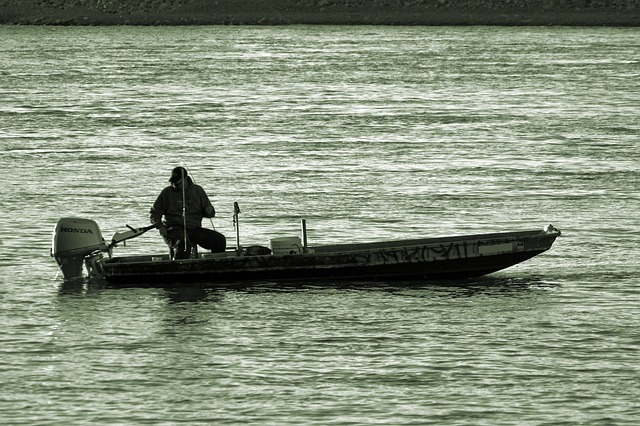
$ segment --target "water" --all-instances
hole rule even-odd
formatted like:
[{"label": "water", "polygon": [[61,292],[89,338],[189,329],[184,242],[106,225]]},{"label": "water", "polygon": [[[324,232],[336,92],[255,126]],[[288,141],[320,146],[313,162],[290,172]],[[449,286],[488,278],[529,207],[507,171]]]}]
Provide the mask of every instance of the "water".
[{"label": "water", "polygon": [[[4,424],[365,424],[635,424],[640,420],[638,222],[639,194],[640,38],[636,29],[596,28],[292,27],[88,28],[0,27],[0,157],[3,167],[0,278],[0,379],[0,417]],[[239,201],[242,243],[267,244],[270,237],[299,235],[299,219],[307,219],[310,244],[364,241],[539,228],[551,223],[564,232],[551,251],[522,264],[484,278],[454,283],[394,283],[357,287],[347,282],[285,287],[271,282],[245,291],[204,288],[119,290],[63,284],[49,253],[51,231],[59,216],[80,216],[97,220],[106,236],[126,226],[146,226],[148,209],[176,165],[185,164],[213,199],[219,213],[213,224],[233,242],[232,202]],[[165,251],[158,234],[150,232],[117,250],[121,254]]]}]

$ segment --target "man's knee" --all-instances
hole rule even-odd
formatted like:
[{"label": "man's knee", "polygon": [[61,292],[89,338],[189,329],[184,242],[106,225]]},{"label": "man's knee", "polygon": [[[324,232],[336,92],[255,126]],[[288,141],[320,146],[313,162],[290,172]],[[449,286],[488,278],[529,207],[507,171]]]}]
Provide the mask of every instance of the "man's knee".
[{"label": "man's knee", "polygon": [[208,229],[200,229],[198,233],[193,238],[196,243],[202,247],[209,250],[213,252],[224,252],[226,249],[226,237],[222,234],[216,231]]},{"label": "man's knee", "polygon": [[213,247],[208,248],[213,252],[224,252],[226,249],[226,238],[223,234],[216,231],[213,231],[214,235],[212,233]]}]

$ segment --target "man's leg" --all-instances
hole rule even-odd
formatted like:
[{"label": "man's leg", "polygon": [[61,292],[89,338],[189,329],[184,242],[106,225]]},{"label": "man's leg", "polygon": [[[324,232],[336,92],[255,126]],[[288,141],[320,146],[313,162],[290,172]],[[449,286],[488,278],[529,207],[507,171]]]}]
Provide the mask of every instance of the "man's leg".
[{"label": "man's leg", "polygon": [[165,243],[171,248],[174,254],[174,259],[184,259],[188,257],[184,242],[184,233],[182,228],[177,227],[173,227],[168,230],[168,235],[164,239]]},{"label": "man's leg", "polygon": [[226,248],[226,237],[222,234],[216,231],[205,228],[199,228],[199,229],[191,231],[189,236],[191,240],[198,245],[204,248],[209,250],[213,253],[217,253],[224,252]]}]

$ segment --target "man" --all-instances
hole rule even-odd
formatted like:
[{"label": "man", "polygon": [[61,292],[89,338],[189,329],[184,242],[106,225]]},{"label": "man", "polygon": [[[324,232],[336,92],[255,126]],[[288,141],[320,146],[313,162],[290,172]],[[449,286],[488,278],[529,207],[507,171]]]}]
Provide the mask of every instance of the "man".
[{"label": "man", "polygon": [[[150,210],[150,220],[152,224],[156,224],[163,239],[173,250],[175,259],[181,259],[188,258],[192,244],[196,244],[214,253],[226,251],[226,239],[224,235],[216,231],[208,229],[202,227],[202,217],[213,218],[215,215],[215,210],[203,188],[193,182],[186,169],[182,167],[177,167],[172,170],[170,181],[171,185],[163,189],[154,203]],[[185,223],[187,243],[185,248]]]}]

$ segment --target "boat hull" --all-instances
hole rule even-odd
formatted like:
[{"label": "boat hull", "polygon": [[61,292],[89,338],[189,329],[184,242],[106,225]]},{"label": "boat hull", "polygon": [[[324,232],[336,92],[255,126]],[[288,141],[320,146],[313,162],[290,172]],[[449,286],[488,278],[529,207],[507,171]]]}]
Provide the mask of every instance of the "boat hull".
[{"label": "boat hull", "polygon": [[92,273],[114,286],[129,286],[133,285],[162,286],[183,283],[201,283],[211,286],[226,286],[232,283],[244,285],[258,281],[286,281],[351,280],[383,281],[406,280],[435,280],[456,279],[481,276],[515,265],[548,250],[560,233],[555,229],[551,231],[525,231],[413,240],[324,246],[313,247],[313,252],[285,255],[237,256],[233,253],[216,257],[170,261],[167,257],[140,256],[104,259],[93,262],[94,268]]}]

